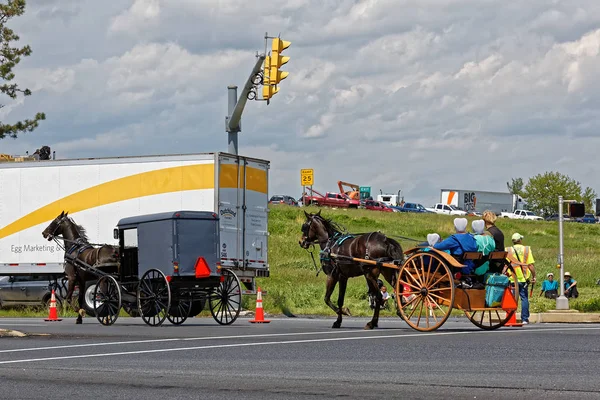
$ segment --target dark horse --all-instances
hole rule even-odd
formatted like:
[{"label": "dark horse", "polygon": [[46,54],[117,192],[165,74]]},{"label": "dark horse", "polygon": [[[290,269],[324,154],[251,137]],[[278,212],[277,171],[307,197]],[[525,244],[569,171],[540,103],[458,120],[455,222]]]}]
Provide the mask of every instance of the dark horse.
[{"label": "dark horse", "polygon": [[54,219],[42,233],[43,237],[49,241],[62,239],[65,252],[65,271],[68,281],[68,288],[65,300],[71,302],[76,282],[79,286],[78,306],[71,305],[78,314],[76,324],[81,324],[83,315],[85,315],[85,309],[83,308],[85,292],[85,282],[97,280],[98,276],[83,269],[75,265],[70,259],[78,259],[90,266],[97,267],[101,270],[112,267],[114,269],[118,264],[119,258],[118,247],[107,245],[96,247],[89,243],[85,230],[82,226],[78,225],[63,211],[59,216]]},{"label": "dark horse", "polygon": [[[318,243],[321,249],[321,266],[327,277],[325,302],[338,316],[332,327],[341,328],[342,314],[350,315],[349,310],[343,306],[345,293],[348,279],[353,277],[364,276],[367,282],[369,293],[376,301],[372,320],[366,324],[365,329],[373,329],[377,327],[382,297],[377,280],[380,273],[393,288],[396,282],[397,274],[396,270],[375,265],[352,261],[350,257],[383,262],[383,261],[402,260],[404,257],[401,245],[396,241],[379,232],[373,232],[355,235],[343,233],[339,226],[330,220],[324,218],[320,215],[320,211],[316,214],[310,214],[305,211],[306,220],[302,226],[302,239],[299,243],[301,247],[308,249],[311,244]],[[330,300],[331,294],[339,281],[339,293],[337,308]],[[330,253],[338,254],[343,257],[329,257]]]}]

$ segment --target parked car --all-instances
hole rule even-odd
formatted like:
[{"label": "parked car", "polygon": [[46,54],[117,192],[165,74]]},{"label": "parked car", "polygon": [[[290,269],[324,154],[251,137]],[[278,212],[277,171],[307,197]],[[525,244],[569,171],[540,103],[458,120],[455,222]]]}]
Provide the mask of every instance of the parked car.
[{"label": "parked car", "polygon": [[285,195],[274,195],[269,199],[269,204],[285,204],[293,206],[298,206],[298,202],[291,196]]},{"label": "parked car", "polygon": [[400,206],[392,207],[402,212],[424,213],[432,213],[434,212],[428,210],[422,205],[418,203],[406,203],[402,206]]},{"label": "parked car", "polygon": [[368,200],[366,201],[365,202],[365,209],[369,210],[373,210],[387,212],[399,212],[386,204],[382,202],[378,201]]},{"label": "parked car", "polygon": [[[557,213],[553,213],[555,214],[551,214],[550,216],[545,218],[546,221],[558,221],[559,218],[559,214]],[[563,214],[563,221],[567,222],[572,220],[571,219],[568,215],[569,214]]]},{"label": "parked car", "polygon": [[576,218],[576,222],[583,223],[596,223],[596,219],[593,214],[589,213],[588,213],[583,216],[584,217]]},{"label": "parked car", "polygon": [[[48,307],[51,297],[51,291],[49,287],[51,280],[50,275],[27,275],[21,276],[18,275],[14,276],[0,276],[0,308],[12,306]],[[57,307],[60,301],[57,294]]]}]

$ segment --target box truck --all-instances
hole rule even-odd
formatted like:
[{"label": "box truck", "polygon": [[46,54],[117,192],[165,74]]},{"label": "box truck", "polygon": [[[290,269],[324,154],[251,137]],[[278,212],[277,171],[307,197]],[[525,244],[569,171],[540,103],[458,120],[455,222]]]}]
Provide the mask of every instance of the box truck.
[{"label": "box truck", "polygon": [[255,277],[269,277],[268,250],[268,183],[269,161],[224,153],[213,153],[15,162],[0,162],[0,275],[63,274],[64,252],[55,242],[48,242],[42,236],[42,230],[64,210],[78,224],[85,228],[90,243],[118,245],[118,240],[113,238],[113,229],[121,218],[153,213],[185,210],[214,212],[219,218],[221,266],[233,269],[245,286],[244,294],[255,293]]},{"label": "box truck", "polygon": [[447,205],[452,205],[464,211],[481,213],[486,210],[490,210],[499,215],[502,212],[512,211],[523,208],[523,197],[506,192],[497,192],[474,190],[450,189],[441,189],[440,202]]}]

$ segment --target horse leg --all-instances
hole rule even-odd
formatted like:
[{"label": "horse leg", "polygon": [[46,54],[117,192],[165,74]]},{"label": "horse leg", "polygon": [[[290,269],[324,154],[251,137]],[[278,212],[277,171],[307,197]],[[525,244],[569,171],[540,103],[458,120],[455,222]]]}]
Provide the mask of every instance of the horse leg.
[{"label": "horse leg", "polygon": [[350,312],[348,308],[343,306],[344,302],[345,294],[347,286],[347,278],[344,277],[339,280],[338,308],[338,317],[333,326],[335,328],[341,328],[342,316],[343,315],[351,316]]},{"label": "horse leg", "polygon": [[340,309],[333,304],[330,299],[333,292],[338,281],[338,277],[333,275],[328,275],[326,285],[326,291],[324,299],[325,303],[338,315],[338,320],[333,324],[332,328],[338,328],[341,326],[341,322]]},{"label": "horse leg", "polygon": [[377,279],[372,273],[364,274],[369,287],[369,294],[375,297],[375,304],[374,313],[371,321],[367,323],[364,329],[373,329],[378,327],[378,321],[380,309],[382,302],[383,298],[378,286]]},{"label": "horse leg", "polygon": [[78,303],[78,310],[76,311],[78,314],[76,322],[76,324],[82,324],[82,319],[84,315],[85,317],[85,308],[83,308],[83,305],[85,297],[85,281],[82,275],[77,273],[79,286]]}]

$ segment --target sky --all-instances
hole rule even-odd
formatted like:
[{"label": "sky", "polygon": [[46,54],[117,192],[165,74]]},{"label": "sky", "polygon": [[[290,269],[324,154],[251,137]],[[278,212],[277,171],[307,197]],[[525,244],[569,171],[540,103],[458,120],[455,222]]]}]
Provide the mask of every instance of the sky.
[{"label": "sky", "polygon": [[97,157],[227,151],[227,85],[237,85],[239,95],[256,61],[256,53],[265,53],[265,32],[291,42],[285,53],[291,60],[281,69],[290,72],[271,102],[248,101],[243,112],[238,153],[271,161],[269,194],[288,194],[297,198],[301,195],[300,169],[313,168],[316,191],[337,191],[338,180],[372,187],[372,194],[402,192],[406,200],[430,206],[439,200],[441,188],[507,191],[506,182],[516,177],[528,178],[547,171],[558,171],[600,192],[600,164],[596,159],[600,145],[600,2],[593,0],[552,1],[430,0],[272,0],[265,2],[242,0],[138,0],[132,1],[28,0],[25,14],[8,23],[34,52],[15,68],[15,82],[32,90],[33,95],[13,101],[3,97],[0,121],[13,122],[44,111],[47,117],[34,132],[0,142],[0,153],[23,154],[48,144],[59,158]]}]

